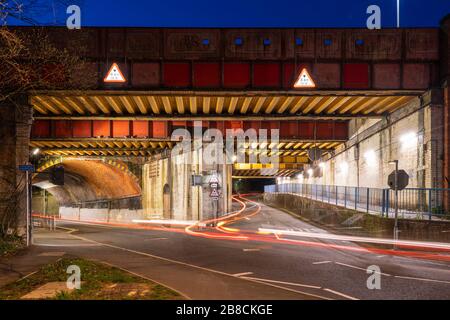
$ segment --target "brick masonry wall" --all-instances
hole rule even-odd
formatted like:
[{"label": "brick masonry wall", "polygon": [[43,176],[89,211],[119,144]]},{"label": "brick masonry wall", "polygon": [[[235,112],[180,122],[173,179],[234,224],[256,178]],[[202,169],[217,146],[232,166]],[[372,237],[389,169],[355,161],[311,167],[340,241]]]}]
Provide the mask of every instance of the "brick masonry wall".
[{"label": "brick masonry wall", "polygon": [[[382,120],[359,132],[359,136],[352,137],[356,143],[337,153],[336,156],[324,162],[324,167],[318,176],[310,178],[306,173],[304,183],[381,188],[387,188],[387,175],[394,170],[394,166],[388,163],[392,160],[399,160],[399,167],[407,172],[410,177],[409,187],[423,188],[428,187],[442,187],[442,163],[443,149],[442,138],[443,130],[442,117],[443,113],[442,106],[436,103],[441,98],[437,98],[422,108],[420,106],[420,99],[415,100],[412,104],[406,107],[400,112]],[[371,130],[373,134],[366,134]]]},{"label": "brick masonry wall", "polygon": [[23,234],[25,229],[26,221],[26,202],[25,173],[18,171],[18,165],[29,162],[29,140],[31,127],[32,111],[31,107],[27,104],[27,100],[24,96],[23,98],[17,99],[15,103],[2,103],[0,106],[0,196],[0,219],[7,215],[15,216],[16,218],[11,228],[16,230],[18,234]]}]

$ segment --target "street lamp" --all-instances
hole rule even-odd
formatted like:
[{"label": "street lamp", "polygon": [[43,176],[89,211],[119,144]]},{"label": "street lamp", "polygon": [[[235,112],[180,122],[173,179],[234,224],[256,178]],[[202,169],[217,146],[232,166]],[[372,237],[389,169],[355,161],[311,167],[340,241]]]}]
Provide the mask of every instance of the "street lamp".
[{"label": "street lamp", "polygon": [[398,162],[400,161],[396,160],[391,160],[393,161],[389,161],[389,164],[394,164],[395,166],[395,177],[394,181],[395,199],[395,213],[394,232],[394,239],[395,241],[398,240]]}]

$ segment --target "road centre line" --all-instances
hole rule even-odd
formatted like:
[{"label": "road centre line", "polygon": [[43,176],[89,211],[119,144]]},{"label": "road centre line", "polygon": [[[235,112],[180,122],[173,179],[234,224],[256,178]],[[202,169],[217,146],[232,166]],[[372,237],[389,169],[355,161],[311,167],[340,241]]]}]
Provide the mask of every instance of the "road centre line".
[{"label": "road centre line", "polygon": [[233,274],[233,276],[238,277],[240,277],[250,275],[254,273],[252,272],[245,272],[241,273]]},{"label": "road centre line", "polygon": [[332,263],[332,261],[320,261],[318,262],[314,262],[311,264],[316,265],[323,264]]}]

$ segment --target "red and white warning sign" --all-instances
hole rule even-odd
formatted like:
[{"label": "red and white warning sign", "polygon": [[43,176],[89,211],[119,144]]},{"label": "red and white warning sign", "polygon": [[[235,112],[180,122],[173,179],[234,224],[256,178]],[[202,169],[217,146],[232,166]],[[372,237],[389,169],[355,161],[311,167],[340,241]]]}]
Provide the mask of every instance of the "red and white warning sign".
[{"label": "red and white warning sign", "polygon": [[218,184],[219,182],[218,176],[215,174],[213,175],[212,175],[209,181],[209,184]]},{"label": "red and white warning sign", "polygon": [[213,188],[210,194],[210,197],[213,198],[218,198],[220,195],[217,189],[215,188]]},{"label": "red and white warning sign", "polygon": [[306,69],[307,68],[303,68],[297,80],[294,85],[295,88],[312,88],[316,87],[316,86],[312,78]]},{"label": "red and white warning sign", "polygon": [[111,67],[106,75],[105,79],[104,77],[104,82],[109,83],[121,83],[126,82],[126,80],[121,71],[117,63],[113,63]]}]

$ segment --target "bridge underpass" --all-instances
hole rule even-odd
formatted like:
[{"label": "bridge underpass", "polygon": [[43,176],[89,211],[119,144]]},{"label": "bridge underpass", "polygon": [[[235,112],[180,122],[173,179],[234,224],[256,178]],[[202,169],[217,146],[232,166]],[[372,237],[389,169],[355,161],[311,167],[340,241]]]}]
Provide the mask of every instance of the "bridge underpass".
[{"label": "bridge underpass", "polygon": [[[79,54],[85,58],[85,76],[95,75],[92,89],[36,90],[17,103],[27,112],[20,112],[11,104],[0,109],[0,121],[9,125],[1,128],[5,141],[0,147],[2,165],[17,166],[31,160],[39,168],[33,182],[38,189],[35,199],[39,207],[39,194],[54,194],[47,204],[57,206],[69,219],[101,222],[102,226],[60,220],[59,226],[77,230],[76,235],[85,239],[80,247],[63,247],[68,253],[99,259],[140,272],[163,283],[176,286],[191,278],[192,273],[179,273],[179,263],[213,269],[232,276],[226,281],[208,282],[221,285],[220,290],[196,290],[205,280],[194,276],[188,286],[201,293],[220,292],[242,292],[226,285],[244,275],[287,288],[285,283],[313,285],[320,290],[311,292],[333,298],[448,297],[448,245],[436,242],[449,242],[448,224],[444,221],[401,220],[402,238],[397,250],[392,250],[392,220],[368,214],[383,206],[387,201],[367,201],[366,192],[380,200],[393,159],[410,174],[410,186],[421,190],[448,188],[449,153],[448,22],[442,29],[398,30],[204,29],[200,30],[83,28],[77,34],[53,28],[48,32],[64,46],[74,34],[86,36],[88,45]],[[191,163],[179,167],[171,154],[183,142],[171,135],[181,128],[192,134],[199,125],[202,133],[209,129],[244,131],[251,129],[279,129],[279,140],[244,144],[245,160],[211,167],[196,153],[178,158]],[[233,178],[251,184],[279,184],[265,195],[267,205],[238,197],[234,205],[230,202]],[[390,275],[383,282],[383,291],[368,291],[365,286],[367,266],[376,264]],[[126,79],[121,83],[108,83],[103,80],[115,61]],[[316,84],[316,88],[298,89],[293,85],[304,68]],[[65,186],[49,185],[51,169],[60,166],[65,168]],[[23,173],[2,168],[1,173],[11,181],[6,193],[23,178]],[[280,157],[278,166],[249,161],[254,154]],[[211,226],[195,220],[210,220],[232,210],[240,210]],[[210,180],[214,175],[219,180],[221,195],[213,200]],[[320,158],[313,161],[308,157],[308,151],[320,149]],[[426,210],[434,210],[436,204],[425,194]],[[202,175],[202,186],[192,186],[195,176]],[[149,255],[166,259],[158,266]],[[64,233],[66,243],[74,243],[74,238]],[[149,224],[129,224],[137,218]],[[309,221],[300,220],[295,214],[306,216]],[[167,220],[181,222],[167,227]],[[103,223],[123,224],[127,226],[107,226]],[[23,206],[16,211],[25,218]],[[445,209],[445,195],[439,204]],[[412,253],[411,245],[420,247]],[[201,45],[208,38],[210,45]]]},{"label": "bridge underpass", "polygon": [[[292,178],[305,171],[305,166],[313,163],[308,156],[309,149],[318,149],[321,157],[331,157],[349,138],[349,122],[353,119],[369,119],[375,122],[414,100],[420,92],[416,90],[390,92],[304,92],[235,92],[231,93],[209,92],[178,92],[92,91],[42,92],[32,95],[29,100],[35,111],[30,143],[30,149],[39,153],[40,160],[51,164],[59,161],[67,172],[69,187],[65,187],[64,199],[61,191],[49,191],[55,194],[62,207],[92,200],[104,201],[135,196],[141,199],[142,207],[134,211],[133,218],[158,218],[194,220],[210,217],[201,207],[209,208],[207,183],[203,182],[203,192],[192,186],[193,174],[206,175],[212,174],[198,164],[182,169],[183,179],[157,177],[172,174],[171,164],[163,164],[180,139],[172,134],[180,128],[192,135],[197,125],[203,133],[210,129],[217,129],[224,137],[227,132],[247,134],[243,149],[245,162],[239,163],[235,158],[222,175],[223,192],[221,209],[215,215],[221,215],[231,210],[231,179],[247,180],[251,184],[263,177],[262,185],[269,183],[275,178]],[[126,174],[118,175],[106,161],[119,161],[121,169],[132,175],[134,180]],[[267,140],[250,142],[248,133],[253,130],[259,139],[263,130],[267,130]],[[277,157],[277,164],[264,164],[259,160],[262,155]],[[41,183],[48,167],[44,164],[35,179],[37,185]],[[69,186],[77,181],[75,177],[83,177],[83,183],[76,186]],[[73,189],[81,189],[86,193],[80,197]],[[165,196],[165,192],[170,192],[170,200]],[[179,185],[184,185],[181,189],[174,189]],[[133,167],[135,174],[128,169]]]}]

